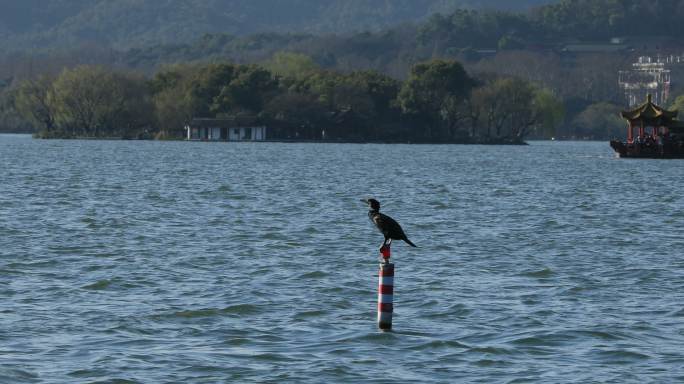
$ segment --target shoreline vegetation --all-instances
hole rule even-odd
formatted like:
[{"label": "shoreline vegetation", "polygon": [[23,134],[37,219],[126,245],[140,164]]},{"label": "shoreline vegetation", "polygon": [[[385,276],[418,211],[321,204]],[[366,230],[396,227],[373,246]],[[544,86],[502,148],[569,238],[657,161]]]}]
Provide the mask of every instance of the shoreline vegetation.
[{"label": "shoreline vegetation", "polygon": [[[300,0],[295,7],[286,1],[241,2],[188,0],[188,8],[149,0],[129,2],[88,1],[66,5],[33,0],[0,7],[7,23],[0,56],[0,131],[40,132],[40,137],[71,136],[133,136],[147,128],[154,137],[181,136],[184,123],[192,118],[219,118],[245,114],[260,118],[270,133],[273,126],[287,139],[287,130],[310,136],[301,140],[321,138],[354,141],[483,141],[503,137],[526,139],[607,139],[624,136],[624,121],[618,116],[626,101],[615,72],[628,69],[643,56],[647,60],[667,59],[672,80],[665,105],[681,111],[684,101],[683,75],[684,0],[657,7],[650,0],[527,0],[514,3],[502,0],[472,1],[406,0],[388,1],[368,0],[353,1],[331,0],[319,8],[319,0]],[[460,63],[473,83],[442,92],[439,82],[433,94],[426,76],[415,71],[415,67],[440,61]],[[108,94],[80,86],[67,72],[85,73],[82,64],[114,74],[115,83],[129,84]],[[115,119],[82,128],[92,117],[71,95],[90,92],[94,101],[109,98],[109,107],[97,108],[96,121],[116,110]],[[115,93],[137,87],[133,94],[144,113],[135,112],[130,104],[123,109]],[[517,92],[515,82],[532,87],[532,101],[524,107],[525,91]],[[523,116],[532,105],[533,119]],[[278,20],[268,17],[277,8]],[[52,118],[44,113],[52,108]],[[92,80],[106,78],[103,73]]]},{"label": "shoreline vegetation", "polygon": [[[388,140],[341,140],[319,139],[269,139],[254,141],[245,140],[239,141],[230,141],[224,140],[220,141],[208,140],[192,140],[196,142],[225,143],[227,142],[254,143],[313,143],[336,144],[399,144],[422,145],[526,145],[530,145],[524,140],[520,140],[505,138],[492,138],[488,140],[483,139],[440,141],[410,141]],[[37,133],[24,133],[15,133],[30,135],[35,139],[62,140],[98,140],[121,141],[186,141],[186,137],[161,138],[157,138],[149,136],[127,137],[122,136],[114,137],[100,136],[102,137],[86,136],[63,136],[45,137],[41,136]]]},{"label": "shoreline vegetation", "polygon": [[[505,138],[515,141],[556,138],[587,140],[623,137],[625,122],[618,116],[626,101],[615,71],[629,69],[642,55],[647,59],[670,58],[671,81],[667,106],[682,111],[684,87],[676,79],[684,77],[683,39],[684,0],[677,0],[664,7],[647,0],[528,0],[517,2],[490,0],[478,2],[409,1],[332,0],[320,8],[317,0],[298,1],[316,6],[292,6],[287,2],[270,0],[236,3],[187,0],[193,6],[181,7],[148,0],[114,3],[101,0],[74,4],[70,7],[31,0],[2,8],[10,24],[0,57],[0,131],[38,132],[39,137],[125,137],[180,138],[185,123],[195,118],[222,118],[245,115],[256,119],[279,139],[405,142],[490,142]],[[313,21],[319,28],[297,29],[303,19]],[[466,74],[460,77],[447,69],[460,66]],[[278,20],[266,17],[278,6]],[[317,12],[313,15],[302,13],[304,8]],[[660,20],[655,25],[642,20]]]},{"label": "shoreline vegetation", "polygon": [[438,59],[416,64],[402,82],[373,70],[344,72],[321,69],[307,56],[294,53],[280,53],[262,65],[236,64],[229,62],[176,64],[163,67],[149,78],[134,72],[109,69],[101,66],[81,66],[65,69],[56,76],[43,75],[20,83],[14,94],[14,105],[19,114],[32,124],[36,138],[61,138],[183,139],[185,124],[194,118],[247,118],[269,127],[268,139],[275,141],[445,143],[472,144],[523,144],[525,137],[534,131],[551,130],[563,119],[563,105],[551,91],[519,78],[492,75],[475,77],[470,75],[459,61]]}]

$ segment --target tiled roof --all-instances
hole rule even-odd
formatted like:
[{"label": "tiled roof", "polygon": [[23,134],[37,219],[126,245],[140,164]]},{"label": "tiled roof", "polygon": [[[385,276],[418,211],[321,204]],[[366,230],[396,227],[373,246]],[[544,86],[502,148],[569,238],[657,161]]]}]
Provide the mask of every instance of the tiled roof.
[{"label": "tiled roof", "polygon": [[675,118],[678,112],[677,110],[667,110],[653,103],[650,93],[647,97],[647,101],[634,109],[621,112],[622,117],[628,120],[638,120],[651,121],[655,120],[668,121]]}]

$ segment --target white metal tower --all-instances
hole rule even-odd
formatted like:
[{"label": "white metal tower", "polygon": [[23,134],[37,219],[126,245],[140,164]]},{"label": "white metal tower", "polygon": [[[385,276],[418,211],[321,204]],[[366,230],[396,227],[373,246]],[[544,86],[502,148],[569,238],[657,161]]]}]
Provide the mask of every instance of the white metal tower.
[{"label": "white metal tower", "polygon": [[670,88],[670,70],[666,68],[666,64],[674,63],[679,61],[680,57],[653,58],[646,56],[642,56],[633,64],[631,70],[619,71],[619,85],[623,90],[629,106],[634,106],[642,103],[646,98],[647,94],[651,94],[654,103],[658,105],[663,105],[668,100]]}]

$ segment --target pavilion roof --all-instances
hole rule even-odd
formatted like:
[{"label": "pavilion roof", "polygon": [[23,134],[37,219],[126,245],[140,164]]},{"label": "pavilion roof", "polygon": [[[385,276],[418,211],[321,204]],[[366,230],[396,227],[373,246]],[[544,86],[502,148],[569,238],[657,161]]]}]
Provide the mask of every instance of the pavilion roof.
[{"label": "pavilion roof", "polygon": [[652,96],[648,93],[647,101],[634,109],[620,112],[622,117],[628,120],[634,120],[655,121],[653,120],[668,121],[673,119],[678,115],[678,110],[667,110],[657,105],[652,102]]}]

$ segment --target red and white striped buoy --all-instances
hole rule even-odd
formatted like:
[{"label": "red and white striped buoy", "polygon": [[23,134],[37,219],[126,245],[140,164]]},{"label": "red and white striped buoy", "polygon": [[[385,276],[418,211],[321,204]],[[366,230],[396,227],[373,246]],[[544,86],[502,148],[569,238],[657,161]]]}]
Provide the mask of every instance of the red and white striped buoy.
[{"label": "red and white striped buoy", "polygon": [[385,245],[381,250],[381,253],[384,260],[380,263],[379,278],[378,309],[378,327],[383,330],[390,330],[392,327],[393,303],[394,269],[394,264],[389,262],[390,254],[390,249],[389,245]]}]

